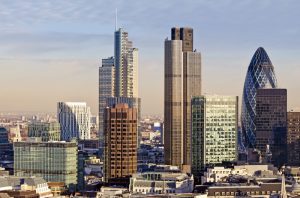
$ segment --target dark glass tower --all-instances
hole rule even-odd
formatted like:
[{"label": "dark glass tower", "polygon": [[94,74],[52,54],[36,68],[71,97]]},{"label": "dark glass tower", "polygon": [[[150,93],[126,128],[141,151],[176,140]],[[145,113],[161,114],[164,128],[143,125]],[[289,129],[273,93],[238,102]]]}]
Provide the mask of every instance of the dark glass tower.
[{"label": "dark glass tower", "polygon": [[241,122],[242,124],[243,142],[247,148],[254,148],[256,139],[255,136],[256,124],[255,126],[256,108],[256,97],[257,89],[262,88],[277,88],[277,82],[272,63],[263,47],[259,47],[253,56],[247,71],[243,92],[242,107]]}]

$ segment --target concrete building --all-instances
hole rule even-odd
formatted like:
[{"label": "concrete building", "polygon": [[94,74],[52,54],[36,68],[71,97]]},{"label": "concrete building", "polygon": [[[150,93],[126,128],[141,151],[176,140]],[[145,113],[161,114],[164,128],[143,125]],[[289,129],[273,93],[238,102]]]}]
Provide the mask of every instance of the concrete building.
[{"label": "concrete building", "polygon": [[238,115],[238,96],[221,96],[213,95],[211,96],[206,96],[194,97],[192,100],[192,139],[192,172],[197,178],[205,168],[212,165],[220,164],[223,162],[232,162],[237,160],[237,147]]},{"label": "concrete building", "polygon": [[0,177],[0,192],[6,192],[8,195],[13,196],[17,194],[13,194],[17,192],[18,192],[17,196],[22,196],[22,193],[26,198],[26,192],[34,192],[36,193],[31,193],[30,196],[37,194],[39,198],[53,197],[53,195],[50,190],[47,183],[43,178],[39,177],[20,177],[10,176],[6,176],[4,177]]},{"label": "concrete building", "polygon": [[105,152],[104,150],[105,160],[104,171],[105,181],[108,182],[116,178],[123,178],[128,177],[137,171],[137,110],[134,108],[129,108],[128,104],[116,104],[115,107],[109,107],[105,109],[104,118]]},{"label": "concrete building", "polygon": [[165,160],[166,164],[179,166],[189,172],[191,164],[191,131],[190,127],[191,121],[191,99],[192,97],[201,95],[201,54],[193,49],[193,28],[172,28],[171,33],[172,40],[165,39],[165,77],[164,108],[164,134]]},{"label": "concrete building", "polygon": [[77,184],[77,142],[32,142],[14,142],[14,175],[22,177],[35,176],[44,178],[48,182],[64,182],[66,186],[70,188],[71,192]]},{"label": "concrete building", "polygon": [[69,141],[73,139],[73,138],[78,139],[90,139],[90,118],[91,116],[90,109],[86,104],[85,102],[60,102],[58,103],[57,114],[58,120],[60,124],[61,132],[61,140],[65,141]]},{"label": "concrete building", "polygon": [[288,164],[291,165],[300,165],[300,112],[288,112],[287,115],[287,139],[288,159]]},{"label": "concrete building", "polygon": [[178,193],[176,194],[187,193],[191,193],[193,190],[194,185],[194,181],[193,176],[185,173],[160,172],[144,172],[146,173],[142,173],[134,174],[130,179],[130,188],[129,186],[130,191],[134,194],[173,194]]},{"label": "concrete building", "polygon": [[34,121],[36,122],[29,123],[28,126],[28,137],[41,137],[42,141],[46,141],[44,142],[51,141],[60,141],[60,137],[61,133],[60,128],[60,124],[57,122],[44,122]]},{"label": "concrete building", "polygon": [[[286,163],[287,163],[287,89],[271,89],[258,89],[256,95],[256,116],[254,121],[256,126],[255,133],[256,141],[255,148],[258,149],[265,158],[270,158],[269,161],[278,167]],[[267,145],[268,144],[270,148],[268,152]]]}]

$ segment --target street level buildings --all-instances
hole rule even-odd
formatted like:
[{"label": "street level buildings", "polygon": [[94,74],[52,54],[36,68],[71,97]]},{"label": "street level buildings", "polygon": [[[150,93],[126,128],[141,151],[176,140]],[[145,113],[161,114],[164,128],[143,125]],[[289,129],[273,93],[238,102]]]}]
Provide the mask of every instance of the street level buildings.
[{"label": "street level buildings", "polygon": [[65,141],[69,141],[75,138],[76,139],[90,139],[90,118],[91,116],[90,109],[86,104],[85,102],[59,102],[58,104],[57,111],[57,115],[61,130],[61,140]]},{"label": "street level buildings", "polygon": [[291,165],[300,165],[300,112],[288,112],[287,115],[287,134],[288,154],[288,164]]},{"label": "street level buildings", "polygon": [[[256,141],[255,148],[259,150],[264,158],[278,167],[284,165],[287,161],[287,89],[257,89],[256,100],[256,115],[255,122],[256,128],[255,133]],[[269,150],[267,146],[267,145],[269,145]]]},{"label": "street level buildings", "polygon": [[72,191],[77,183],[77,142],[33,142],[14,142],[14,175],[22,177],[37,176],[44,178],[48,182],[64,182],[70,189]]},{"label": "street level buildings", "polygon": [[120,179],[128,177],[133,174],[137,172],[137,109],[133,108],[129,108],[128,104],[124,104],[120,103],[115,105],[114,107],[106,107],[104,114],[104,125],[105,147],[104,154],[105,158],[104,173],[105,181],[109,182],[115,179]]},{"label": "street level buildings", "polygon": [[191,101],[192,97],[201,95],[201,54],[194,49],[193,48],[193,28],[172,28],[171,33],[171,40],[167,39],[165,41],[165,75],[164,108],[164,120],[165,118],[164,128],[165,163],[167,164],[179,166],[187,170],[190,170],[191,160]]},{"label": "street level buildings", "polygon": [[191,119],[192,117],[192,172],[196,178],[205,168],[212,165],[220,164],[223,162],[232,162],[237,160],[237,142],[238,120],[238,96],[220,96],[214,95],[208,96],[204,96],[194,97],[192,100],[192,104],[191,108],[192,112]]}]

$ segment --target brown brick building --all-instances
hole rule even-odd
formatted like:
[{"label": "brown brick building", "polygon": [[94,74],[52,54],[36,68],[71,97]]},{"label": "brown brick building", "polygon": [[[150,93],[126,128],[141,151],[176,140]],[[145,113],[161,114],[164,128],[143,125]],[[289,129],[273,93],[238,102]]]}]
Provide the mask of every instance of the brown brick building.
[{"label": "brown brick building", "polygon": [[288,164],[291,165],[295,165],[299,166],[300,164],[300,112],[288,112],[287,125],[288,131],[287,129],[287,134],[288,154]]},{"label": "brown brick building", "polygon": [[113,179],[125,178],[131,175],[137,171],[137,109],[133,108],[129,108],[128,104],[116,104],[113,108],[106,107],[104,114],[104,125],[105,147],[105,164],[104,169],[105,177],[105,181],[109,182]]}]

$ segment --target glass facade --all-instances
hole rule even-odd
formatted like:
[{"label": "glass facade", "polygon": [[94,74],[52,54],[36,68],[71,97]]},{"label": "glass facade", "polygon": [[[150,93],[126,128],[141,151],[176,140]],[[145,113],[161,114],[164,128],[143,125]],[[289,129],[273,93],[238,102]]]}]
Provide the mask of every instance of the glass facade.
[{"label": "glass facade", "polygon": [[254,147],[256,139],[255,136],[256,124],[255,126],[256,106],[256,95],[257,89],[262,88],[277,88],[277,82],[275,74],[273,65],[266,52],[262,47],[258,48],[253,56],[247,71],[243,92],[242,105],[242,109],[241,118],[243,138],[243,143],[245,147]]},{"label": "glass facade", "polygon": [[237,126],[238,122],[238,96],[201,96],[192,98],[192,172],[196,177],[200,175],[201,171],[209,165],[221,164],[223,162],[236,161],[237,157],[237,134],[238,130]]},{"label": "glass facade", "polygon": [[60,124],[57,122],[33,122],[28,125],[28,136],[31,137],[41,137],[42,141],[46,141],[44,142],[51,141],[60,141]]},{"label": "glass facade", "polygon": [[14,142],[14,174],[17,176],[39,176],[44,178],[48,182],[64,182],[69,188],[77,184],[77,143],[73,142]]}]

